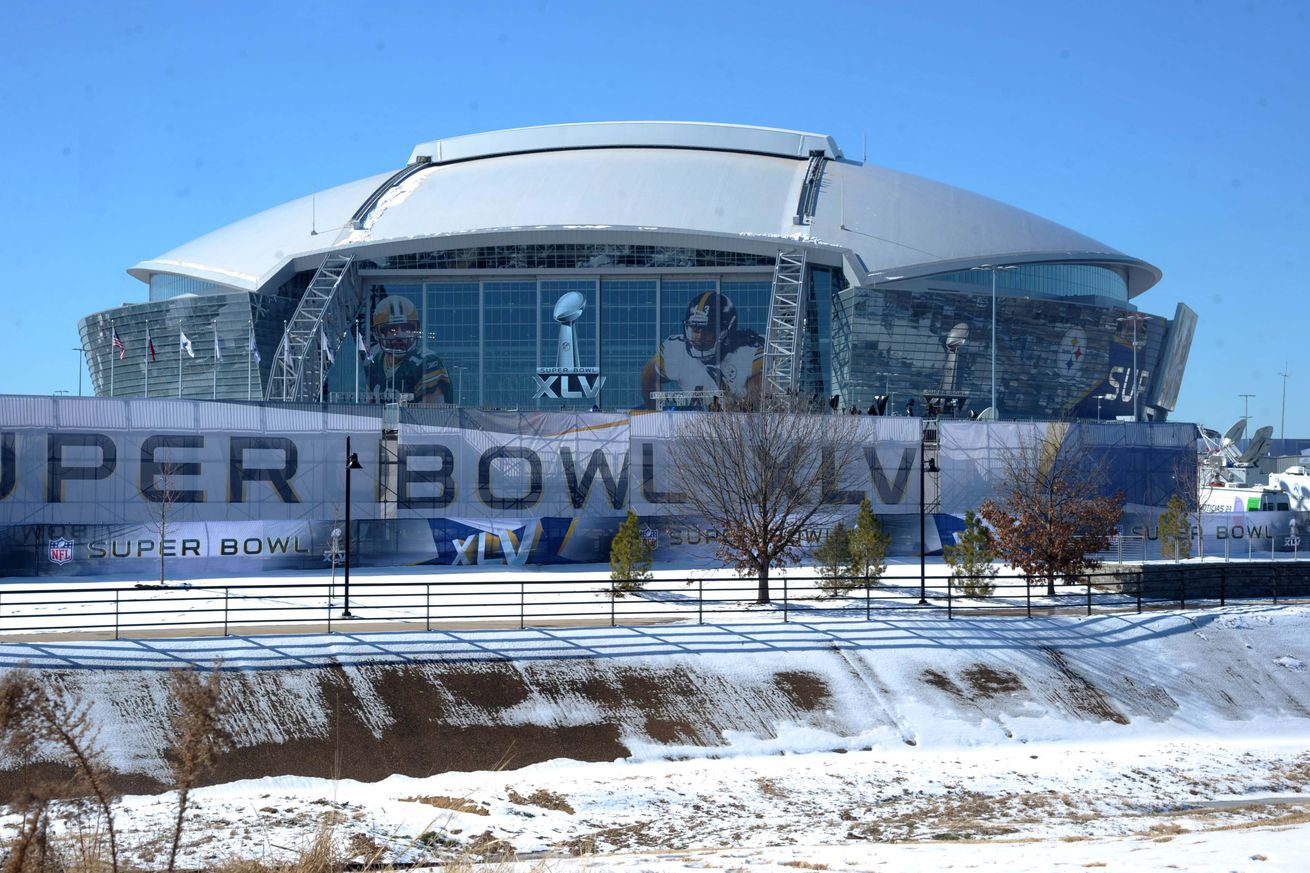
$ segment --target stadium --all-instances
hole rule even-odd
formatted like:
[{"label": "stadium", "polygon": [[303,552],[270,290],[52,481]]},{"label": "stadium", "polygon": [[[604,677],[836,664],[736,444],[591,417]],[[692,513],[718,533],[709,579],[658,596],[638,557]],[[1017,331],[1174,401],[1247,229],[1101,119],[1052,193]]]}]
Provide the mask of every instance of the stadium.
[{"label": "stadium", "polygon": [[[975,194],[847,158],[830,136],[716,124],[631,122],[536,127],[419,143],[401,168],[272,208],[130,268],[150,299],[85,316],[79,324],[96,398],[0,397],[0,575],[159,575],[163,556],[173,578],[322,567],[340,553],[343,529],[359,565],[597,563],[628,510],[638,513],[660,561],[712,560],[716,533],[688,511],[669,459],[684,414],[735,399],[782,400],[824,414],[858,412],[862,462],[835,472],[834,491],[816,495],[833,523],[869,497],[898,556],[938,552],[962,526],[961,515],[1004,486],[1005,452],[1025,442],[1076,443],[1103,461],[1111,488],[1125,494],[1124,533],[1145,535],[1177,484],[1171,472],[1194,459],[1195,426],[1171,421],[1196,320],[1184,305],[1170,319],[1141,312],[1133,301],[1161,278],[1156,267],[1066,228]],[[1290,512],[1260,528],[1270,544],[1285,533]],[[358,455],[353,483],[342,460]]]},{"label": "stadium", "polygon": [[[1175,404],[1196,318],[1182,305],[1171,319],[1141,313],[1133,301],[1161,278],[1157,267],[1056,224],[979,195],[848,158],[830,136],[718,124],[622,122],[549,126],[463,136],[417,144],[402,167],[269,209],[129,269],[149,287],[149,300],[87,315],[79,326],[97,396],[367,403],[398,401],[489,409],[622,409],[696,405],[711,393],[739,394],[768,378],[774,389],[864,412],[882,396],[890,413],[939,393],[949,414],[1010,419],[1165,419]],[[580,301],[568,360],[561,359],[555,305],[570,292]],[[562,363],[589,372],[573,391],[542,390],[537,371]]]}]

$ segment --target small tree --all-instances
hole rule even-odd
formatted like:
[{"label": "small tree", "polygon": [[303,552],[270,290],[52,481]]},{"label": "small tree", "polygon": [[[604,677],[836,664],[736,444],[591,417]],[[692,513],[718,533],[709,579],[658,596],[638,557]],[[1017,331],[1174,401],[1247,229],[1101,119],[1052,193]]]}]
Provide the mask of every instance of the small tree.
[{"label": "small tree", "polygon": [[839,520],[828,533],[814,554],[819,574],[822,578],[818,586],[829,592],[836,592],[852,587],[850,579],[851,567],[850,533],[844,524]]},{"label": "small tree", "polygon": [[1173,504],[1176,499],[1183,526],[1182,540],[1186,540],[1186,549],[1179,557],[1190,557],[1193,544],[1198,554],[1202,553],[1202,526],[1199,482],[1201,474],[1199,457],[1189,452],[1186,456],[1175,463],[1172,478],[1175,489],[1168,504]]},{"label": "small tree", "polygon": [[1000,570],[993,563],[996,557],[995,544],[992,534],[983,521],[973,510],[967,510],[965,517],[965,529],[958,537],[956,545],[944,546],[943,553],[945,560],[952,569],[950,584],[960,588],[967,597],[990,597],[995,589],[994,579]]},{"label": "small tree", "polygon": [[625,520],[612,540],[610,549],[611,591],[620,596],[627,592],[640,590],[646,581],[652,578],[651,572],[653,548],[651,542],[642,533],[638,516],[630,509]]},{"label": "small tree", "polygon": [[1169,554],[1177,560],[1191,557],[1191,514],[1183,499],[1176,495],[1172,495],[1157,521],[1158,537],[1162,558]]},{"label": "small tree", "polygon": [[[157,445],[146,444],[147,459],[142,460],[143,472],[141,492],[150,521],[148,526],[156,536],[155,545],[159,562],[159,584],[165,584],[169,541],[174,534],[181,505],[196,500],[196,493],[179,488],[179,476],[199,474],[200,465],[194,462],[179,462],[173,459],[171,449],[192,446],[198,438],[170,436],[152,438],[161,442]],[[155,451],[163,451],[163,460],[155,460]]]},{"label": "small tree", "polygon": [[1101,566],[1090,554],[1108,549],[1122,514],[1123,494],[1104,494],[1106,475],[1091,453],[1074,439],[1065,439],[1070,429],[1066,423],[1051,423],[1045,432],[1020,443],[1005,461],[1008,489],[997,499],[985,500],[978,512],[994,531],[997,553],[1008,565],[1020,569],[1032,584],[1045,583],[1048,596],[1054,596],[1056,578],[1072,583],[1082,572]]},{"label": "small tree", "polygon": [[850,552],[851,556],[850,575],[855,578],[861,580],[864,587],[868,587],[879,582],[886,568],[886,558],[891,541],[890,535],[883,531],[877,517],[873,512],[870,500],[866,497],[861,502],[857,516],[856,524],[850,536]]}]

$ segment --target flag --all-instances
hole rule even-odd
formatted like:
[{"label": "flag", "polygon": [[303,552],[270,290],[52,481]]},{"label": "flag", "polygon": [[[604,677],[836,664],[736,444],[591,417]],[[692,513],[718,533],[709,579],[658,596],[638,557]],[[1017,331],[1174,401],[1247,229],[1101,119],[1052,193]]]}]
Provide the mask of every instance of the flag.
[{"label": "flag", "polygon": [[157,361],[157,356],[156,351],[151,338],[148,325],[147,327],[146,336],[147,344],[146,342],[150,362]]},{"label": "flag", "polygon": [[335,363],[334,355],[324,333],[322,328],[320,328],[320,339],[321,345],[329,365]]},{"label": "flag", "polygon": [[112,343],[114,349],[118,350],[119,354],[119,360],[123,360],[125,356],[125,346],[121,340],[115,328],[114,327]]},{"label": "flag", "polygon": [[357,324],[354,329],[356,340],[356,346],[358,354],[371,362],[371,356],[362,334],[359,329]]},{"label": "flag", "polygon": [[261,363],[261,357],[256,342],[252,326],[249,339],[248,351],[253,357],[255,363]]},{"label": "flag", "polygon": [[191,342],[184,332],[180,330],[180,352],[185,352],[190,357],[194,358],[195,356]]},{"label": "flag", "polygon": [[214,357],[215,363],[221,362],[222,356],[218,335],[215,329],[214,340]]}]

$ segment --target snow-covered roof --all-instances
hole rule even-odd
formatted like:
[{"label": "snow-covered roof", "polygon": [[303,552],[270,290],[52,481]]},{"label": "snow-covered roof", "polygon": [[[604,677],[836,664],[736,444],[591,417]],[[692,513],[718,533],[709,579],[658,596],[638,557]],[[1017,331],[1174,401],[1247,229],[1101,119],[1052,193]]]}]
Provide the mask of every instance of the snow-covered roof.
[{"label": "snow-covered roof", "polygon": [[[136,265],[128,272],[146,282],[153,273],[181,274],[252,292],[285,274],[290,263],[349,246],[366,251],[403,242],[411,252],[421,240],[434,239],[428,249],[468,245],[472,236],[533,234],[538,239],[553,233],[604,235],[618,233],[663,245],[662,238],[693,235],[720,238],[706,247],[734,249],[733,240],[809,241],[843,249],[875,278],[912,277],[982,262],[1070,261],[1108,263],[1126,268],[1131,295],[1146,290],[1160,278],[1159,270],[1082,234],[995,200],[897,171],[845,160],[831,136],[742,126],[666,122],[621,122],[525,128],[422,143],[411,152],[408,176],[380,174],[269,209]],[[812,152],[827,157],[811,222],[794,223]]]}]

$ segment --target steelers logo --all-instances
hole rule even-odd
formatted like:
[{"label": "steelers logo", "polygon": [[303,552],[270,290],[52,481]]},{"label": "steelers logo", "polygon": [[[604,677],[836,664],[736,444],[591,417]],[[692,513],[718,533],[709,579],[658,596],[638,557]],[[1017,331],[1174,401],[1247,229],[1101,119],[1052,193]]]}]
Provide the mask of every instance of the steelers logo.
[{"label": "steelers logo", "polygon": [[1061,379],[1068,380],[1076,379],[1082,370],[1087,351],[1087,338],[1085,332],[1080,328],[1075,327],[1067,330],[1064,334],[1057,349],[1056,366],[1058,375]]}]

